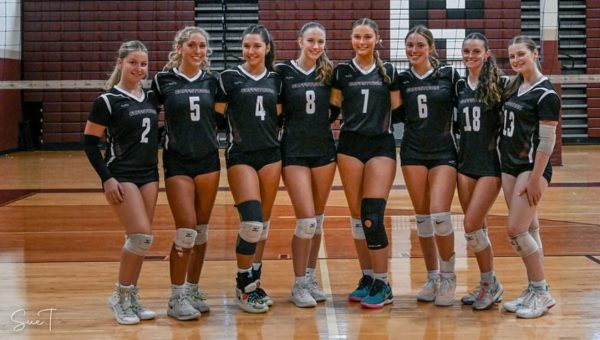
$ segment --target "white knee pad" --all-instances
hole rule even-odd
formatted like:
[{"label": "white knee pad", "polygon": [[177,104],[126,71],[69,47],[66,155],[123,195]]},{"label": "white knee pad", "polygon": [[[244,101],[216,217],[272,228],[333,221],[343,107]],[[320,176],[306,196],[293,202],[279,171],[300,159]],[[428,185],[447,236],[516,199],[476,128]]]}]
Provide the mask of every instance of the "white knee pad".
[{"label": "white knee pad", "polygon": [[362,223],[360,219],[351,218],[351,227],[353,238],[356,240],[365,240],[366,238],[363,227],[362,228]]},{"label": "white knee pad", "polygon": [[256,221],[243,221],[240,225],[239,236],[245,241],[249,243],[257,243],[260,239],[261,235],[263,231],[263,223]]},{"label": "white knee pad", "polygon": [[196,230],[189,228],[177,228],[176,231],[174,242],[177,250],[182,250],[189,249],[193,248],[197,234]]},{"label": "white knee pad", "polygon": [[263,241],[267,239],[270,227],[270,221],[266,221],[264,222],[263,223],[263,228],[260,236],[259,241]]},{"label": "white knee pad", "polygon": [[296,226],[295,230],[294,235],[302,239],[312,239],[316,231],[316,226],[317,222],[316,218],[305,218],[296,220]]},{"label": "white knee pad", "polygon": [[417,232],[419,237],[426,238],[433,237],[434,235],[434,231],[430,215],[423,215],[417,214],[416,216]]},{"label": "white knee pad", "polygon": [[201,245],[207,243],[208,239],[208,224],[202,224],[196,226],[196,230],[197,234],[195,241],[195,245]]},{"label": "white knee pad", "polygon": [[136,255],[140,256],[144,256],[151,246],[153,242],[153,235],[145,234],[131,234],[125,236],[126,240],[124,246],[126,250]]},{"label": "white knee pad", "polygon": [[315,216],[316,220],[315,236],[316,235],[321,235],[323,230],[322,231],[322,227],[324,222],[324,215],[322,214],[320,215]]},{"label": "white knee pad", "polygon": [[527,232],[523,233],[515,236],[509,236],[509,241],[514,250],[518,253],[518,255],[524,258],[534,253],[540,249],[534,238]]},{"label": "white knee pad", "polygon": [[465,233],[464,236],[466,240],[468,247],[475,253],[481,252],[489,246],[490,242],[486,232],[482,228],[470,233]]},{"label": "white knee pad", "polygon": [[534,228],[533,229],[531,225],[528,231],[528,232],[533,238],[536,242],[538,246],[540,249],[543,248],[541,239],[540,234],[540,229],[539,225]]},{"label": "white knee pad", "polygon": [[451,220],[451,216],[450,212],[445,212],[441,213],[437,213],[431,214],[431,219],[436,235],[441,236],[447,236],[453,233],[453,228]]}]

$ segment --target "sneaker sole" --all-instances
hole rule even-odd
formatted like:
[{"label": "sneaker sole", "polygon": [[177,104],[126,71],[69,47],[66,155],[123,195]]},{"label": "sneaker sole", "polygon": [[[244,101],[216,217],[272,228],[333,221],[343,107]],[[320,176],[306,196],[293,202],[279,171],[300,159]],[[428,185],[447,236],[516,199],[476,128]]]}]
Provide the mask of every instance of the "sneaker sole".
[{"label": "sneaker sole", "polygon": [[200,311],[196,314],[194,314],[186,316],[179,316],[175,314],[175,313],[168,309],[167,312],[167,314],[168,316],[180,321],[186,321],[198,319],[201,315]]},{"label": "sneaker sole", "polygon": [[551,308],[555,306],[555,304],[553,304],[548,306],[547,306],[540,315],[533,315],[529,316],[525,315],[518,315],[520,314],[516,313],[517,318],[530,319],[532,319],[540,317],[546,314]]},{"label": "sneaker sole", "polygon": [[143,321],[155,319],[156,318],[156,314],[154,313],[152,313],[152,315],[143,316],[139,315],[138,316],[139,319]]},{"label": "sneaker sole", "polygon": [[236,298],[236,302],[239,307],[244,311],[250,313],[256,314],[265,313],[270,310],[269,309],[268,306],[263,309],[259,309],[251,308],[246,305],[242,303]]},{"label": "sneaker sole", "polygon": [[124,325],[132,325],[139,324],[141,320],[138,318],[136,321],[135,319],[131,320],[130,321],[119,318],[116,316],[117,314],[115,310],[111,304],[109,302],[108,306],[115,315],[115,318],[118,323]]},{"label": "sneaker sole", "polygon": [[439,301],[434,301],[434,304],[437,306],[444,307],[448,307],[453,305],[455,301],[454,299],[450,301],[437,302]]},{"label": "sneaker sole", "polygon": [[361,297],[349,296],[348,300],[352,302],[361,302],[364,297]]},{"label": "sneaker sole", "polygon": [[365,308],[372,309],[380,309],[384,307],[385,305],[390,304],[393,302],[393,298],[392,298],[384,300],[382,303],[376,304],[372,304],[361,302],[361,306]]},{"label": "sneaker sole", "polygon": [[435,300],[435,296],[431,298],[426,298],[418,296],[416,297],[418,301],[425,302],[434,302]]},{"label": "sneaker sole", "polygon": [[303,303],[292,298],[290,298],[289,301],[293,303],[296,307],[305,308],[312,308],[317,306],[316,300],[314,303],[310,302]]}]

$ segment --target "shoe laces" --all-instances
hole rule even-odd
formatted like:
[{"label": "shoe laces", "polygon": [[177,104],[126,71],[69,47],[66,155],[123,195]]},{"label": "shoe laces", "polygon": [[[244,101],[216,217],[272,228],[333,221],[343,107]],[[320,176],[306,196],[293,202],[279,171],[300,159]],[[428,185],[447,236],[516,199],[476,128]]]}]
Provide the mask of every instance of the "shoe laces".
[{"label": "shoe laces", "polygon": [[383,290],[385,286],[385,282],[381,281],[383,280],[375,280],[374,281],[370,288],[369,292],[369,296],[374,296],[378,294],[379,292]]},{"label": "shoe laces", "polygon": [[373,279],[371,276],[367,275],[363,275],[359,281],[358,284],[358,290],[368,288],[373,285]]},{"label": "shoe laces", "polygon": [[189,297],[193,299],[194,300],[198,300],[205,301],[207,298],[206,294],[204,291],[197,289],[199,290],[191,290],[189,293]]},{"label": "shoe laces", "polygon": [[451,289],[452,284],[452,280],[453,279],[449,278],[442,277],[440,281],[439,291],[443,294],[449,292]]},{"label": "shoe laces", "polygon": [[[259,288],[257,288],[257,289],[251,292],[247,293],[247,299],[249,303],[264,303],[262,294],[261,293],[259,290]],[[264,291],[261,292],[265,294],[266,297],[266,293],[264,293]]]}]

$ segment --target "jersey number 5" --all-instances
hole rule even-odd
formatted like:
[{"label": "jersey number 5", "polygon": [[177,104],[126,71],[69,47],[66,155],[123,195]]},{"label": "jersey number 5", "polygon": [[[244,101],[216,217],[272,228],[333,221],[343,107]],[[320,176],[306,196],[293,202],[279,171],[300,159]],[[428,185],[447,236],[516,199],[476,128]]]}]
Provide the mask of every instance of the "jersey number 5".
[{"label": "jersey number 5", "polygon": [[200,98],[197,96],[191,96],[193,97],[189,97],[190,111],[191,122],[192,121],[199,121],[200,119],[200,106],[199,101],[200,103]]}]

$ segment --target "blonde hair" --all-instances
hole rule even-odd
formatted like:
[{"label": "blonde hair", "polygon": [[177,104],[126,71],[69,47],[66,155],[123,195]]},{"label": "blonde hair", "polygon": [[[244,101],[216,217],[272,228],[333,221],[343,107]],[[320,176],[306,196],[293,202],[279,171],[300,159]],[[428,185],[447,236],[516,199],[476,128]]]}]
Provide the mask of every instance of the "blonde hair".
[{"label": "blonde hair", "polygon": [[207,53],[202,61],[200,65],[200,69],[208,71],[210,67],[210,60],[208,59],[208,55],[210,51],[209,44],[209,35],[204,29],[194,26],[187,26],[177,32],[174,38],[173,44],[173,48],[171,52],[169,52],[168,58],[169,60],[162,70],[165,70],[179,67],[181,64],[182,57],[180,53],[177,52],[178,47],[182,46],[186,41],[188,41],[193,34],[198,33],[202,35],[205,39],[207,48]]},{"label": "blonde hair", "polygon": [[[392,82],[390,77],[388,76],[386,71],[383,65],[383,62],[380,56],[378,51],[374,49],[373,55],[375,60],[376,67],[379,73],[382,77],[385,83],[389,85]],[[370,27],[374,31],[376,35],[379,35],[379,28],[377,23],[373,20],[369,18],[362,18],[355,20],[352,26],[353,30],[355,27],[364,25]]]},{"label": "blonde hair", "polygon": [[[324,51],[321,55],[316,62],[316,80],[324,84],[328,84],[331,80],[333,72],[333,65],[332,63]],[[304,24],[300,30],[300,37],[303,37],[304,35],[309,29],[316,28],[322,31],[325,36],[326,32],[324,26],[317,22],[309,22]]]},{"label": "blonde hair", "polygon": [[[127,41],[122,43],[118,51],[118,60],[122,60],[127,57],[130,53],[139,51],[143,52],[147,54],[148,52],[146,46],[142,42],[135,40]],[[112,73],[106,82],[105,81],[104,90],[109,90],[120,81],[121,75],[121,71],[117,64],[115,66]]]}]

